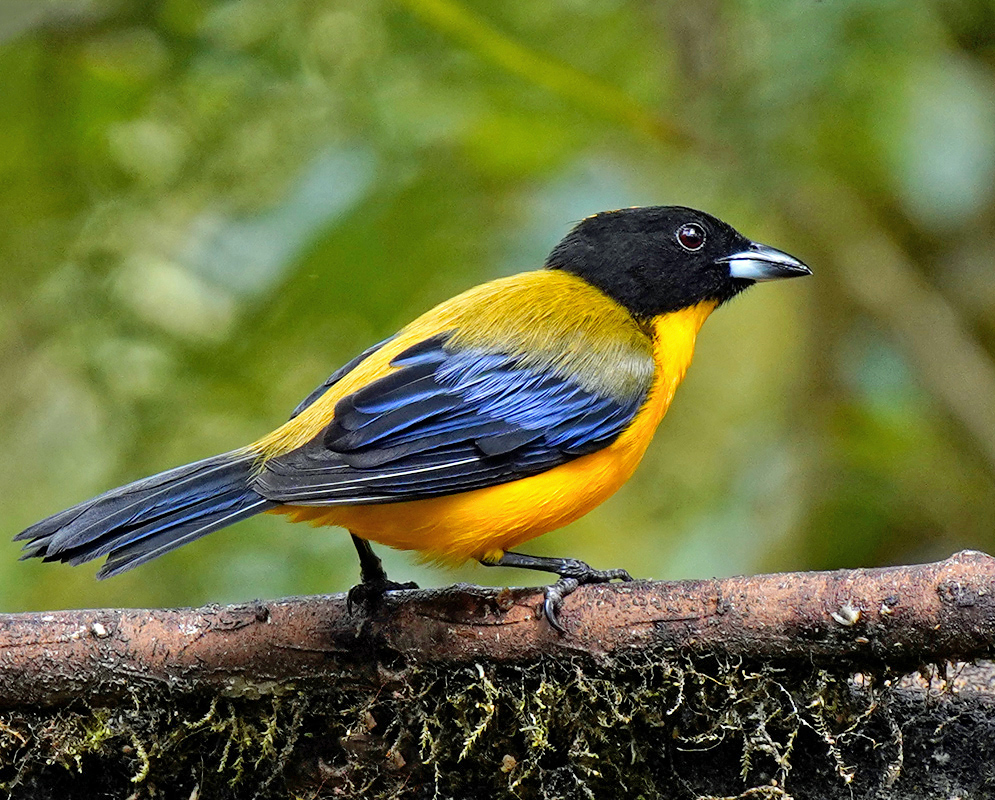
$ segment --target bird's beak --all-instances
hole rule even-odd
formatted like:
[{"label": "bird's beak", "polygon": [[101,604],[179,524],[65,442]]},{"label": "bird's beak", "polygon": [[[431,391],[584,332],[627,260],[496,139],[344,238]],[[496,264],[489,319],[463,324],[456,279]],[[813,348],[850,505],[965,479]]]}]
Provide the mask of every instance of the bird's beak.
[{"label": "bird's beak", "polygon": [[717,260],[720,263],[729,263],[730,277],[751,280],[756,282],[811,275],[811,271],[803,262],[784,252],[762,244],[751,242],[748,248]]}]

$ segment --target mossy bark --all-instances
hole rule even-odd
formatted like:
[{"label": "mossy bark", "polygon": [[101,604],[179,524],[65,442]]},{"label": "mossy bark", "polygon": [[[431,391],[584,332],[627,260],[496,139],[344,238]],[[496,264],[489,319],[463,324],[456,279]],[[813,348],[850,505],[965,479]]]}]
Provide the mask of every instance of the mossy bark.
[{"label": "mossy bark", "polygon": [[[0,617],[0,787],[14,798],[470,798],[839,798],[987,797],[995,795],[995,674],[990,663],[949,665],[948,661],[992,655],[991,558],[962,553],[944,563],[899,569],[741,578],[722,581],[591,588],[571,597],[564,618],[571,633],[561,638],[535,612],[540,596],[531,590],[496,591],[465,588],[391,596],[373,615],[348,615],[342,598],[303,598],[226,608],[68,612]],[[777,585],[796,599],[789,605],[770,594]]]},{"label": "mossy bark", "polygon": [[820,669],[636,656],[596,665],[581,659],[529,664],[418,668],[378,686],[274,687],[275,693],[188,693],[174,689],[138,693],[114,705],[76,702],[58,709],[9,711],[0,716],[0,781],[12,798],[395,798],[603,798],[795,797],[816,800],[853,796],[883,798],[991,797],[995,791],[995,695],[977,685],[995,678],[991,666],[970,668],[976,686],[958,688],[937,677],[926,683]]}]

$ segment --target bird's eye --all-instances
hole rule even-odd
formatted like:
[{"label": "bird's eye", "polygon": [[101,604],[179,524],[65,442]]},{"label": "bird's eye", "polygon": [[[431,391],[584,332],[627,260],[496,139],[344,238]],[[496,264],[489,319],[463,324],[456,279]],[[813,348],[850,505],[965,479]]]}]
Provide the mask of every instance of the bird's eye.
[{"label": "bird's eye", "polygon": [[696,251],[702,248],[705,242],[706,235],[702,226],[695,223],[686,223],[679,228],[676,233],[676,237],[680,245],[685,249],[689,251]]}]

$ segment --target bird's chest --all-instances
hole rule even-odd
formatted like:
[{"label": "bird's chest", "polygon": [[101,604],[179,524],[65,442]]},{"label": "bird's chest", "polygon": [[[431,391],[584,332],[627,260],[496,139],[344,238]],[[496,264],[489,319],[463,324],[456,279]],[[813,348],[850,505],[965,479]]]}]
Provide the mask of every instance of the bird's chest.
[{"label": "bird's chest", "polygon": [[704,321],[716,306],[715,302],[705,302],[689,308],[659,316],[652,321],[653,337],[654,380],[646,401],[629,426],[608,450],[614,452],[610,454],[628,465],[628,459],[635,455],[637,465],[670,405],[679,386],[692,362],[697,335]]}]

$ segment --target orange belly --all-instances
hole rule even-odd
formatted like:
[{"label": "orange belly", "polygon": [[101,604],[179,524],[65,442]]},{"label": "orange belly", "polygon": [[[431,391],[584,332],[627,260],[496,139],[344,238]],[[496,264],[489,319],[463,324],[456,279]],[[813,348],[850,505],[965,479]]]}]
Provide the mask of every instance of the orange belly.
[{"label": "orange belly", "polygon": [[396,548],[421,551],[428,559],[456,563],[469,559],[496,560],[507,550],[578,519],[612,495],[633,474],[692,359],[696,334],[715,304],[707,303],[662,316],[654,321],[654,356],[657,371],[648,398],[628,428],[616,441],[601,451],[579,458],[534,476],[487,488],[435,498],[389,504],[322,507],[284,506],[272,511],[288,515],[292,520],[344,527],[356,536]]},{"label": "orange belly", "polygon": [[574,521],[608,498],[631,476],[645,449],[634,444],[627,447],[612,446],[596,453],[581,457],[540,474],[499,485],[441,497],[390,504],[343,506],[325,508],[285,506],[274,511],[290,515],[294,521],[310,521],[316,525],[332,525],[344,527],[357,536],[400,549],[421,551],[428,559],[456,564],[467,559],[497,560],[503,552],[530,539]]}]

